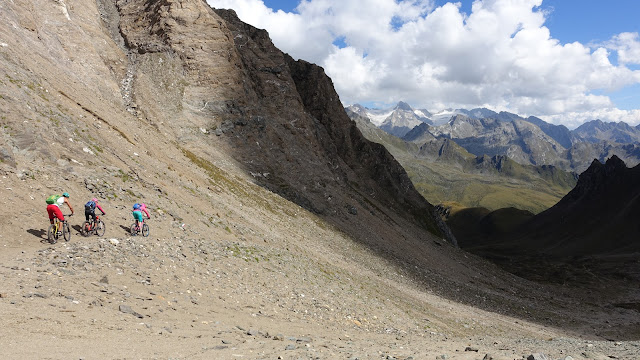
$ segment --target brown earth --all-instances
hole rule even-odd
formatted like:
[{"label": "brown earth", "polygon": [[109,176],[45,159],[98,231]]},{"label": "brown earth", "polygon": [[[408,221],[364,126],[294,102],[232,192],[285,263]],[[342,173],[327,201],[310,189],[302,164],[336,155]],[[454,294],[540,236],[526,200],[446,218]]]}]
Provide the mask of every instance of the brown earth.
[{"label": "brown earth", "polygon": [[[640,352],[640,315],[636,309],[616,305],[636,302],[638,293],[622,280],[582,285],[539,284],[516,277],[443,241],[429,214],[430,205],[419,197],[389,153],[363,140],[354,125],[333,111],[340,103],[320,68],[294,60],[266,45],[267,34],[239,24],[229,12],[220,16],[201,1],[77,1],[11,0],[0,3],[0,190],[5,211],[0,220],[0,354],[11,359],[78,358],[299,359],[433,358],[480,359],[490,353],[494,359],[514,359],[540,352],[552,358],[635,359]],[[44,198],[68,190],[75,212],[71,242],[45,243],[46,218]],[[82,204],[95,195],[105,208],[106,236],[82,238],[77,232],[83,219]],[[145,201],[152,211],[149,238],[128,236],[131,203]],[[250,47],[255,56],[245,53],[242,45]]]}]

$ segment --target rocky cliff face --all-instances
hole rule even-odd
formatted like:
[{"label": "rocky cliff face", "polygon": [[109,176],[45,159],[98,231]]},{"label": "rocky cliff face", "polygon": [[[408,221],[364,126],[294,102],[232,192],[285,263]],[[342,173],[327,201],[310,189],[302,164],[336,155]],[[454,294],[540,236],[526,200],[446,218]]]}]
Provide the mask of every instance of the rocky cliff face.
[{"label": "rocky cliff face", "polygon": [[[169,176],[183,172],[171,160],[184,157],[204,171],[224,166],[231,158],[241,176],[250,175],[254,182],[325,218],[346,232],[375,243],[396,233],[385,223],[412,224],[417,235],[424,229],[441,236],[441,230],[432,214],[432,206],[417,193],[404,170],[382,146],[367,141],[345,113],[331,82],[320,67],[301,61],[295,61],[274,47],[267,33],[243,23],[230,11],[214,10],[202,1],[113,1],[105,0],[73,12],[63,2],[44,5],[51,26],[40,24],[39,13],[30,14],[27,10],[6,9],[2,34],[10,34],[17,27],[21,41],[31,41],[33,46],[23,51],[22,43],[9,40],[1,49],[4,65],[2,103],[5,111],[1,157],[4,170],[62,178],[71,174],[77,179],[89,178],[96,166],[110,168],[109,173],[139,180],[144,179],[146,186],[164,189],[144,173],[149,166]],[[68,167],[67,171],[58,171],[57,167]],[[38,142],[44,136],[51,142]],[[124,196],[116,191],[109,196]]]},{"label": "rocky cliff face", "polygon": [[348,230],[348,219],[355,216],[366,217],[373,213],[372,205],[391,208],[395,213],[436,233],[441,233],[431,215],[431,206],[416,192],[404,171],[383,148],[364,139],[344,112],[330,80],[318,66],[294,60],[274,47],[267,33],[241,22],[232,11],[213,10],[201,1],[182,2],[164,1],[150,3],[117,1],[121,33],[139,74],[133,86],[136,102],[142,104],[135,109],[171,129],[186,146],[202,148],[215,133],[217,141],[227,144],[233,157],[254,177],[256,182],[314,212],[334,219]]},{"label": "rocky cliff face", "polygon": [[258,103],[263,104],[258,111],[247,109],[245,117],[264,118],[266,123],[249,122],[232,130],[235,136],[231,137],[236,149],[244,149],[240,155],[251,171],[270,175],[257,178],[260,183],[318,214],[329,216],[341,222],[355,215],[366,217],[374,213],[375,208],[387,207],[439,235],[440,231],[431,214],[433,207],[417,193],[404,170],[382,146],[370,142],[363,137],[354,122],[347,116],[331,81],[320,67],[301,60],[297,61],[277,50],[270,41],[266,33],[243,23],[231,11],[215,10],[228,25],[235,39],[247,39],[243,42],[236,40],[236,49],[240,55],[248,78],[253,80]]}]

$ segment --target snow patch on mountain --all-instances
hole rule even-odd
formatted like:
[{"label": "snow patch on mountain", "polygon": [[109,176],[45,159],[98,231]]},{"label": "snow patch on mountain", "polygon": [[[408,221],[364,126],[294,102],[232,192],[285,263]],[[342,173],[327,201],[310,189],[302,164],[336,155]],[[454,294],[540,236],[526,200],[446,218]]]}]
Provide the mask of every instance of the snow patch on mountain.
[{"label": "snow patch on mountain", "polygon": [[391,116],[394,110],[392,109],[390,110],[368,110],[367,114],[372,123],[377,126],[381,126],[388,117]]},{"label": "snow patch on mountain", "polygon": [[453,116],[457,115],[462,113],[455,110],[450,109],[446,109],[432,114],[430,118],[436,126],[441,125],[448,123],[451,119]]}]

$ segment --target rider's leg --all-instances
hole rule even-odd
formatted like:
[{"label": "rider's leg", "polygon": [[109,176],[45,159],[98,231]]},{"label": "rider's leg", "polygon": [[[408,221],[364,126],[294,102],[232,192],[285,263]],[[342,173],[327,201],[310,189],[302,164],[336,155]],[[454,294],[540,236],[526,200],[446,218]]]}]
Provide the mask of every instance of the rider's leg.
[{"label": "rider's leg", "polygon": [[92,229],[96,221],[96,216],[95,211],[88,211],[90,212],[85,212],[85,216],[87,217],[87,221],[90,221],[91,227]]},{"label": "rider's leg", "polygon": [[53,204],[49,204],[47,207],[47,211],[51,225],[52,224],[54,223],[54,217],[56,217],[56,209],[59,210],[59,209],[57,206]]},{"label": "rider's leg", "polygon": [[[56,232],[59,232],[61,229],[61,223],[64,222],[64,216],[62,212],[58,206],[52,204],[47,207],[47,210],[52,212],[53,214],[59,221],[56,225]],[[51,219],[53,222],[53,217]]]}]

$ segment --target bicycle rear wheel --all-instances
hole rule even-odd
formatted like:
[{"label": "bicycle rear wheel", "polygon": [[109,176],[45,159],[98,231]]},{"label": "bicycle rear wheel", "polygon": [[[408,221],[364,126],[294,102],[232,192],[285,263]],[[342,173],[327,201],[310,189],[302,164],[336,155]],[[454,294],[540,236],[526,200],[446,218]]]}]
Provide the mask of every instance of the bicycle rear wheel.
[{"label": "bicycle rear wheel", "polygon": [[142,234],[144,237],[148,237],[150,232],[149,226],[146,223],[142,225]]},{"label": "bicycle rear wheel", "polygon": [[64,236],[65,241],[69,241],[71,237],[71,234],[70,227],[67,221],[65,221],[62,226],[63,238]]},{"label": "bicycle rear wheel", "polygon": [[133,236],[137,235],[138,230],[137,230],[135,222],[133,225],[132,223],[130,230],[130,234]]},{"label": "bicycle rear wheel", "polygon": [[97,235],[101,237],[104,236],[106,230],[104,222],[102,220],[98,220],[95,230],[96,234]]},{"label": "bicycle rear wheel", "polygon": [[87,237],[90,235],[91,231],[91,224],[89,221],[85,221],[82,225],[81,230],[81,234],[86,237]]},{"label": "bicycle rear wheel", "polygon": [[57,234],[55,231],[55,224],[51,224],[48,229],[47,231],[47,235],[49,243],[51,244],[55,244],[57,241]]}]

